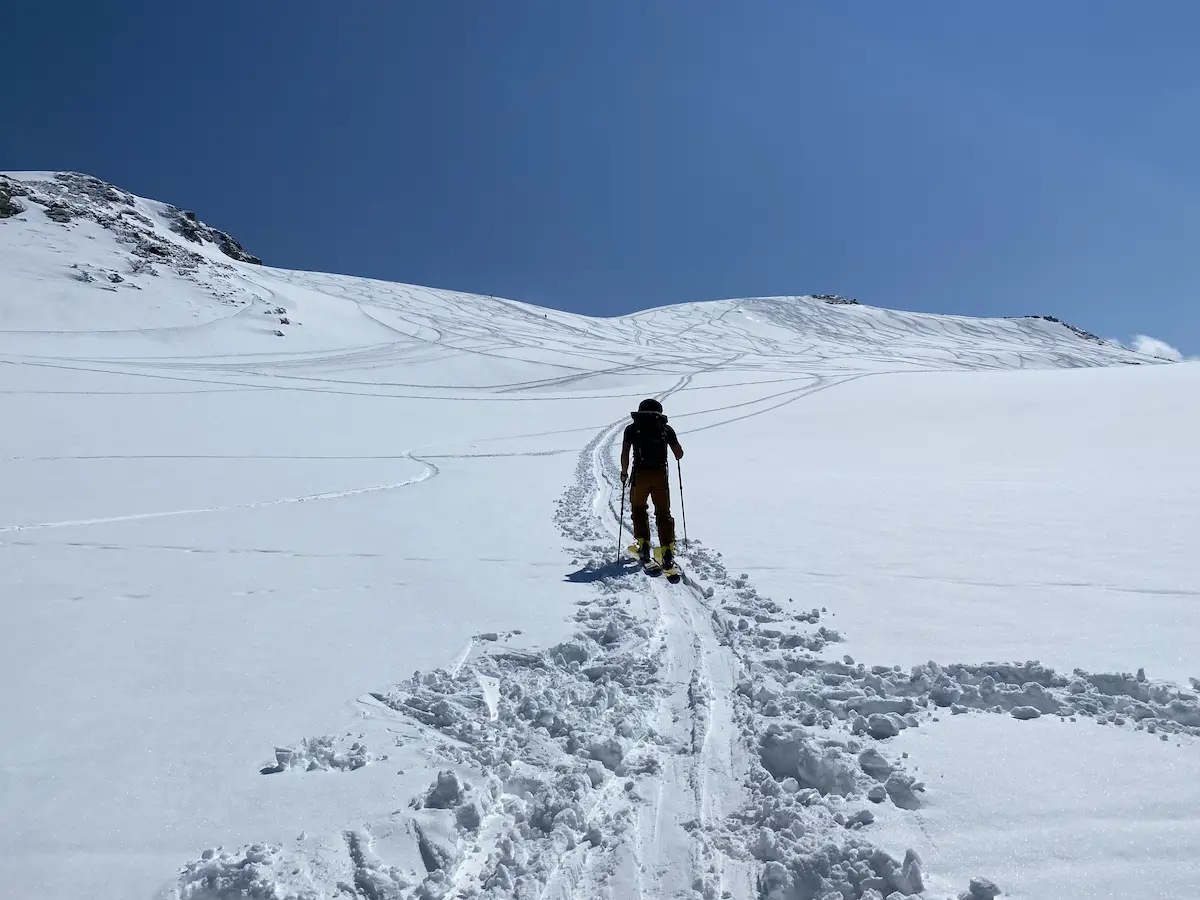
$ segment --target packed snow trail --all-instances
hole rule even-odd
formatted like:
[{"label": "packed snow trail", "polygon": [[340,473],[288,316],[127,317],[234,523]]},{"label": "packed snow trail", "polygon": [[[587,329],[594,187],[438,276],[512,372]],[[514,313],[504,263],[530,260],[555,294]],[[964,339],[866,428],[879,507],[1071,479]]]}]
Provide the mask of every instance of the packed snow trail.
[{"label": "packed snow trail", "polygon": [[[698,888],[706,894],[750,897],[754,879],[750,867],[737,864],[711,845],[709,830],[741,805],[740,789],[748,774],[747,753],[733,718],[732,700],[740,668],[729,648],[718,643],[702,595],[689,579],[674,587],[661,578],[646,581],[653,601],[649,612],[665,651],[664,694],[659,703],[656,726],[666,743],[654,785],[649,787],[651,799],[637,820],[635,857],[641,868],[643,895],[688,896]],[[612,511],[621,505],[613,496],[623,490],[615,464],[617,438],[623,434],[624,420],[604,432],[593,457],[595,508],[603,512],[605,528],[615,535],[624,528]],[[688,384],[688,378],[658,398],[665,399]]]}]

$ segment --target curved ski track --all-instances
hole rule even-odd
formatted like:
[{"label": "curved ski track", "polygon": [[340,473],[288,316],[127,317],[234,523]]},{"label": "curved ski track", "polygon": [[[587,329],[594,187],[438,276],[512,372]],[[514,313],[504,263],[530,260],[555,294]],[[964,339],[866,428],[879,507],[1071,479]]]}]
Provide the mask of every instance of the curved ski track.
[{"label": "curved ski track", "polygon": [[[435,464],[408,454],[403,454],[398,458],[409,459],[424,466],[424,471],[419,475],[400,481],[298,496],[256,501],[220,506],[160,511],[72,520],[0,526],[0,533],[5,533],[133,521],[251,509],[314,501],[338,499],[372,493],[395,490],[423,482],[437,476],[441,472]],[[68,457],[49,457],[53,459]],[[122,458],[118,457],[99,457],[104,458]]]}]

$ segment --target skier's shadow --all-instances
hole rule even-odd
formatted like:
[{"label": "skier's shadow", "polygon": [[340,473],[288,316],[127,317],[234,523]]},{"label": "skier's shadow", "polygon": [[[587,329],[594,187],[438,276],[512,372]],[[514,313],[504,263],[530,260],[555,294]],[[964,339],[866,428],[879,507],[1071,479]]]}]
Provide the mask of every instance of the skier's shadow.
[{"label": "skier's shadow", "polygon": [[639,565],[634,559],[621,559],[600,565],[588,565],[566,576],[565,580],[572,583],[593,583],[608,578],[621,577],[637,571]]}]

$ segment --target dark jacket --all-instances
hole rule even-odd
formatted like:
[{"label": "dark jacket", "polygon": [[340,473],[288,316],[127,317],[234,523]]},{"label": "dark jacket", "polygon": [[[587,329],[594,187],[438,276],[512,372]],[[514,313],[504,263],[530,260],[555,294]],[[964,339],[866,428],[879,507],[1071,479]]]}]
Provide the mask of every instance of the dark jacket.
[{"label": "dark jacket", "polygon": [[625,428],[623,448],[631,448],[633,452],[633,471],[646,471],[652,469],[666,469],[668,464],[667,452],[668,448],[674,451],[677,458],[683,454],[675,431],[667,422],[667,417],[661,413],[649,412],[632,412],[633,422]]}]

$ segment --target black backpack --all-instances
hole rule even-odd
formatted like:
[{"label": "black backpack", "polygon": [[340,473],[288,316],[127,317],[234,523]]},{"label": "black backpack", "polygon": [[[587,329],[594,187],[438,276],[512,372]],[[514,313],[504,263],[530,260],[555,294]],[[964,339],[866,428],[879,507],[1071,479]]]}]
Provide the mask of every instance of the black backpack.
[{"label": "black backpack", "polygon": [[634,421],[635,429],[631,442],[633,451],[634,471],[642,471],[665,468],[667,464],[668,439],[667,434],[667,417],[661,413],[647,412],[630,413]]}]

